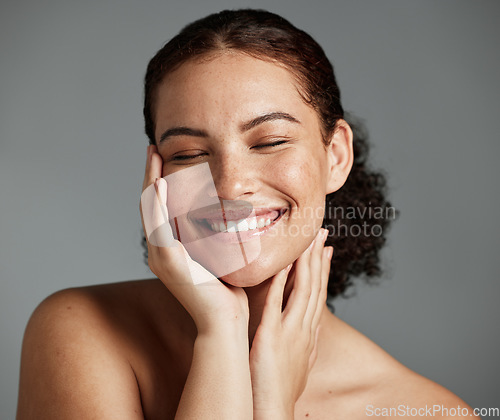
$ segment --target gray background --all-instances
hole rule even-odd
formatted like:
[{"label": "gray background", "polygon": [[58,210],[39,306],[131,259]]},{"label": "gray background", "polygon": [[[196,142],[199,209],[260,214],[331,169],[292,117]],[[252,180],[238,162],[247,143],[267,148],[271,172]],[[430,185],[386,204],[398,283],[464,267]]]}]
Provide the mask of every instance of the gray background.
[{"label": "gray background", "polygon": [[499,139],[498,133],[500,2],[494,1],[322,1],[255,1],[168,2],[164,1],[52,1],[2,2],[0,9],[0,273],[1,285],[0,308],[0,417],[13,419],[16,405],[21,342],[26,322],[38,302],[59,288],[153,277],[142,261],[140,217],[138,207],[147,144],[142,121],[142,80],[149,58],[187,22],[224,8],[251,6],[276,11],[313,35],[325,49],[336,69],[345,107],[366,120],[373,143],[372,163],[388,172],[393,202],[401,211],[384,254],[387,271],[379,287],[360,286],[356,297],[336,302],[337,314],[379,344],[407,366],[445,386],[475,407],[499,407],[500,374],[498,321],[499,271],[498,179]]}]

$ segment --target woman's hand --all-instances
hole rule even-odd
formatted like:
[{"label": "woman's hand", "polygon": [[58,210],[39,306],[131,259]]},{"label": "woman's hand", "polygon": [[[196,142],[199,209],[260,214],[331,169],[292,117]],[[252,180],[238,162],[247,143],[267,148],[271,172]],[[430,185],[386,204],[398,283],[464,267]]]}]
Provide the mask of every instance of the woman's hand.
[{"label": "woman's hand", "polygon": [[[225,285],[198,263],[191,258],[183,245],[174,238],[168,219],[167,200],[167,183],[162,177],[162,158],[156,151],[156,146],[149,146],[140,210],[144,231],[148,237],[148,232],[145,227],[150,231],[152,226],[156,227],[154,239],[147,237],[148,253],[148,264],[152,272],[160,279],[191,315],[198,329],[198,333],[236,323],[248,327],[248,301],[243,289]],[[154,184],[155,194],[151,189],[145,194],[145,190]]]},{"label": "woman's hand", "polygon": [[[191,258],[182,244],[174,238],[168,219],[167,200],[167,183],[162,177],[162,158],[156,151],[156,146],[148,146],[148,156],[141,200],[141,217],[145,233],[152,235],[148,239],[148,264],[152,271],[167,287],[189,313],[197,326],[198,334],[194,343],[192,364],[179,403],[175,418],[180,419],[207,418],[222,419],[230,418],[253,419],[251,381],[249,368],[248,323],[249,310],[247,297],[243,289],[225,285],[203,267]],[[237,398],[232,397],[236,392]]]},{"label": "woman's hand", "polygon": [[[295,403],[306,387],[308,375],[316,358],[316,346],[319,328],[319,322],[326,300],[326,292],[333,248],[324,246],[328,230],[322,228],[309,248],[296,260],[293,272],[288,276],[291,269],[291,264],[274,276],[268,292],[260,324],[256,332],[250,353],[250,366],[252,381],[254,419],[264,419],[293,418],[293,411]],[[294,285],[283,312],[282,305],[284,288],[288,278]]]}]

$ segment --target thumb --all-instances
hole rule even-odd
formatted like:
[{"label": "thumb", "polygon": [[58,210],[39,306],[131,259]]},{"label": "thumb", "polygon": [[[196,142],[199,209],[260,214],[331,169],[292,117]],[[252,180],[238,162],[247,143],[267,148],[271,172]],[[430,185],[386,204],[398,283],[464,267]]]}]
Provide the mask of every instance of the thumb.
[{"label": "thumb", "polygon": [[275,324],[281,322],[282,305],[283,301],[283,295],[286,282],[288,278],[288,275],[293,264],[290,264],[278,272],[271,280],[271,284],[268,290],[267,294],[261,322],[264,323],[270,323]]}]

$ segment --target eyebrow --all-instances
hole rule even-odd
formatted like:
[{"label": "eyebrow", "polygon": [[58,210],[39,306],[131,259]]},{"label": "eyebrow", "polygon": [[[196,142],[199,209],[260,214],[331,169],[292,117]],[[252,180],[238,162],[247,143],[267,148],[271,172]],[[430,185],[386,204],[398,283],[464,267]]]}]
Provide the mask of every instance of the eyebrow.
[{"label": "eyebrow", "polygon": [[208,135],[205,131],[194,129],[187,127],[175,127],[166,130],[160,137],[159,144],[160,144],[170,137],[181,136],[205,137],[208,137]]},{"label": "eyebrow", "polygon": [[300,124],[300,121],[291,115],[287,113],[283,112],[271,112],[255,118],[250,121],[245,123],[240,126],[240,131],[243,132],[250,130],[261,124],[272,121],[277,120],[286,120],[295,123]]},{"label": "eyebrow", "polygon": [[[288,113],[282,112],[271,112],[257,117],[247,122],[240,125],[240,132],[245,132],[250,130],[261,124],[272,121],[279,120],[285,120],[297,124],[301,124],[299,120]],[[169,128],[160,136],[159,145],[169,138],[177,136],[187,136],[200,137],[204,138],[208,137],[208,133],[204,131],[183,126]]]}]

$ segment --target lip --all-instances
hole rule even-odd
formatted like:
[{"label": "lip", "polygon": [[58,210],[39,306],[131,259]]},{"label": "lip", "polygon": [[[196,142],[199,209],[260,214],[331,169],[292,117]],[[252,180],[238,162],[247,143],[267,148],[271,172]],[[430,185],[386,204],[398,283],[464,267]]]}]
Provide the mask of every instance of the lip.
[{"label": "lip", "polygon": [[[195,220],[196,226],[203,232],[203,236],[208,237],[208,236],[215,241],[223,243],[236,244],[249,241],[259,237],[265,234],[279,223],[288,210],[286,208],[278,210],[278,215],[271,223],[271,224],[262,228],[256,229],[250,231],[236,232],[214,232],[208,225],[206,219],[201,220]],[[261,213],[260,215],[269,213],[273,210],[267,209],[265,213]]]},{"label": "lip", "polygon": [[233,206],[216,204],[205,208],[201,210],[193,212],[188,215],[190,219],[199,223],[205,220],[210,223],[217,222],[221,222],[236,221],[247,218],[252,214],[259,217],[269,214],[269,218],[275,219],[285,208],[278,206],[274,207],[266,206],[258,207],[260,206],[253,206],[248,203],[245,205]]}]

